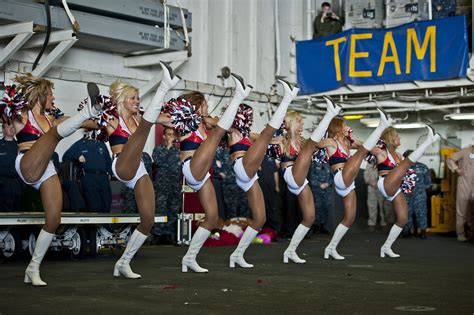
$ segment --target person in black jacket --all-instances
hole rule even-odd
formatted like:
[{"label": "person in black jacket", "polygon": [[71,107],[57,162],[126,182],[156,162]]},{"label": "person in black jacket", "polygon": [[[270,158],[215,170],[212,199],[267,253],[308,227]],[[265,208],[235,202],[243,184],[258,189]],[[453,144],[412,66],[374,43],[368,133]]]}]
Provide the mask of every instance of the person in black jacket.
[{"label": "person in black jacket", "polygon": [[0,141],[0,200],[2,201],[0,204],[0,211],[8,212],[11,211],[21,211],[21,195],[23,184],[15,169],[15,160],[18,154],[18,145],[14,138],[14,132],[13,125],[5,122],[3,124],[3,137]]},{"label": "person in black jacket", "polygon": [[82,194],[86,202],[87,208],[90,212],[109,213],[111,206],[111,189],[109,180],[111,172],[111,159],[110,154],[106,146],[103,142],[95,140],[89,137],[84,137],[73,144],[63,155],[63,161],[75,161],[79,162],[83,170],[83,175],[81,179]]}]

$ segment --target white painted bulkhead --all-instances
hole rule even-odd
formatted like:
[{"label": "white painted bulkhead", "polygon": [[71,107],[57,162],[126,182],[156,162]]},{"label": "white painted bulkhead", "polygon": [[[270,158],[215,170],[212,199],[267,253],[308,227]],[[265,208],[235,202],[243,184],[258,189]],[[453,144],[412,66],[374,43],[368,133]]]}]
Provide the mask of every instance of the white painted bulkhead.
[{"label": "white painted bulkhead", "polygon": [[[255,91],[270,94],[274,83],[278,60],[276,51],[277,41],[279,42],[279,75],[294,81],[295,59],[289,55],[295,50],[291,38],[299,40],[310,38],[308,23],[309,16],[314,17],[322,1],[291,0],[201,0],[197,1],[183,0],[179,3],[193,13],[193,30],[190,34],[192,41],[192,56],[176,71],[183,79],[193,81],[227,87],[233,87],[233,82],[219,78],[222,67],[226,66],[243,77],[247,83],[253,85]],[[125,67],[123,55],[73,47],[56,64],[45,76],[53,80],[55,84],[56,105],[68,115],[74,114],[79,102],[86,97],[86,81],[98,82],[102,93],[107,93],[108,85],[117,78],[141,88],[160,70],[158,66],[135,68]],[[20,50],[0,71],[0,79],[4,76],[6,83],[13,83],[14,76],[19,72],[29,71],[38,51],[39,50]],[[263,97],[261,102],[249,102],[255,109],[254,131],[258,132],[263,128],[268,118],[268,105]],[[416,141],[425,131],[421,129],[400,131],[402,138],[401,152],[407,149],[416,147]],[[73,136],[62,141],[56,149],[60,156],[75,141],[82,136],[79,132]],[[348,123],[353,127],[358,138],[364,139],[371,130],[355,122]],[[427,156],[421,160],[438,171],[439,158]],[[317,117],[305,115],[305,127],[308,133]],[[434,125],[444,137],[453,124]],[[208,95],[211,110],[219,103],[221,96]],[[154,145],[154,133],[152,132],[146,146],[145,152],[151,153]],[[186,88],[182,81],[170,96],[176,96]],[[146,107],[150,103],[152,94],[142,99],[142,106]],[[225,105],[230,98],[224,97],[218,107]],[[220,108],[216,108],[212,114],[220,114]],[[278,6],[277,21],[275,17],[276,3]],[[175,5],[174,0],[169,0],[168,4]],[[277,37],[275,29],[280,30]],[[281,94],[281,87],[276,90]]]}]

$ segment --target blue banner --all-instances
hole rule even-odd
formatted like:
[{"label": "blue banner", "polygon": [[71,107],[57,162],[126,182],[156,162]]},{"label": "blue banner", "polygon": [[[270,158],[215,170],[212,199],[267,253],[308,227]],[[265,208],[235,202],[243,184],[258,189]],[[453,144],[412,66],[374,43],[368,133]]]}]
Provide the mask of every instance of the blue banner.
[{"label": "blue banner", "polygon": [[297,78],[301,95],[317,93],[333,90],[345,85],[363,85],[405,82],[417,80],[439,80],[465,77],[468,64],[468,43],[465,16],[457,16],[443,19],[415,22],[388,29],[353,29],[315,40],[301,41],[296,42],[297,72]]}]

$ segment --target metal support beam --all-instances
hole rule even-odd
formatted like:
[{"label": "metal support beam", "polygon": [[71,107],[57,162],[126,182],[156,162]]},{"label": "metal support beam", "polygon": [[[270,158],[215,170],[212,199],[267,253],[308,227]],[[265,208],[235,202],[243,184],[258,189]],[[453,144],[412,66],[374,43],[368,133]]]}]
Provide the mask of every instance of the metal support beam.
[{"label": "metal support beam", "polygon": [[[75,35],[72,31],[60,31],[51,33],[51,39],[49,44],[58,44],[46,57],[44,57],[41,61],[36,69],[32,71],[32,74],[39,77],[43,76],[55,63],[58,60],[75,44],[78,40]],[[35,36],[32,40],[25,45],[25,48],[32,48],[41,46],[43,44],[45,35],[43,34],[41,35]]]},{"label": "metal support beam", "polygon": [[[70,40],[77,40],[76,35],[70,30],[63,30],[65,31],[60,31],[52,32],[50,35],[49,41],[49,45],[60,43],[60,42]],[[23,46],[23,48],[31,48],[40,47],[43,45],[46,35],[44,34],[39,34],[37,35],[36,35]]]},{"label": "metal support beam", "polygon": [[[436,81],[416,81],[400,83],[393,83],[378,85],[347,85],[334,90],[309,95],[314,97],[325,95],[346,95],[366,93],[388,92],[399,91],[411,91],[423,89],[450,87],[467,86],[471,87],[474,86],[474,70],[468,69],[466,78],[462,78]],[[297,100],[301,100],[309,96],[307,95],[296,97]]]},{"label": "metal support beam", "polygon": [[[130,1],[130,0],[108,0],[103,1],[91,0],[67,0],[68,4],[71,10],[86,12],[139,23],[163,27],[164,23],[165,9],[161,1],[139,0]],[[182,8],[185,18],[185,26],[181,18],[181,12],[179,7],[171,6],[167,4],[165,8],[169,11],[168,16],[168,23],[173,28],[182,28],[186,26],[191,32],[192,18],[192,13],[186,9]],[[51,4],[61,8],[59,1],[56,1]]]},{"label": "metal support beam", "polygon": [[[157,75],[152,78],[146,85],[141,88],[140,89],[140,93],[142,98],[143,98],[147,95],[161,82],[162,78],[162,71],[160,71]],[[185,61],[186,60],[181,60],[179,61],[175,61],[170,64],[170,65],[173,69],[174,70],[178,69]]]},{"label": "metal support beam", "polygon": [[[78,37],[81,40],[77,43],[82,47],[90,48],[118,53],[128,54],[133,52],[154,49],[164,49],[164,29],[149,25],[78,11],[71,11],[74,15],[81,27]],[[0,24],[5,24],[16,22],[32,21],[36,25],[47,25],[46,17],[44,13],[44,6],[33,1],[19,0],[0,0]],[[70,29],[71,25],[69,20],[63,8],[52,6],[51,11],[52,27],[55,29],[61,29],[65,30]],[[182,38],[180,38],[176,32],[171,32],[169,50],[177,51],[185,49],[185,44]],[[109,4],[109,2],[115,3],[115,1],[100,1]]]},{"label": "metal support beam", "polygon": [[0,53],[0,67],[4,65],[10,58],[14,54],[29,40],[34,33],[33,30],[33,22],[28,22],[26,23],[18,23],[10,25],[2,26],[0,28],[0,38],[14,37],[5,47]]},{"label": "metal support beam", "polygon": [[148,66],[155,65],[159,63],[159,61],[168,62],[186,61],[188,58],[188,50],[182,50],[184,51],[170,52],[137,56],[124,57],[124,67],[143,67]]}]

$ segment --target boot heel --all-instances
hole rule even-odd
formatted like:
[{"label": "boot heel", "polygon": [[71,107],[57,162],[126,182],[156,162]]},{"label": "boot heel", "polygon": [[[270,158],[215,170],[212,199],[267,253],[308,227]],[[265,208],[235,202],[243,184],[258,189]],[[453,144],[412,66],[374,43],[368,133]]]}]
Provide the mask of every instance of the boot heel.
[{"label": "boot heel", "polygon": [[385,252],[382,250],[381,249],[380,256],[381,258],[385,258]]},{"label": "boot heel", "polygon": [[230,258],[229,267],[231,268],[235,268],[235,261],[231,259]]},{"label": "boot heel", "polygon": [[25,274],[24,283],[31,284],[32,282],[32,281],[28,274],[26,272]]},{"label": "boot heel", "polygon": [[118,268],[116,266],[114,269],[113,276],[116,277],[120,277],[120,272]]},{"label": "boot heel", "polygon": [[329,259],[329,251],[325,250],[324,255],[324,259]]},{"label": "boot heel", "polygon": [[184,273],[188,272],[188,267],[186,265],[182,264],[182,272]]},{"label": "boot heel", "polygon": [[284,254],[283,258],[283,262],[286,264],[289,263],[289,259],[287,255]]}]

